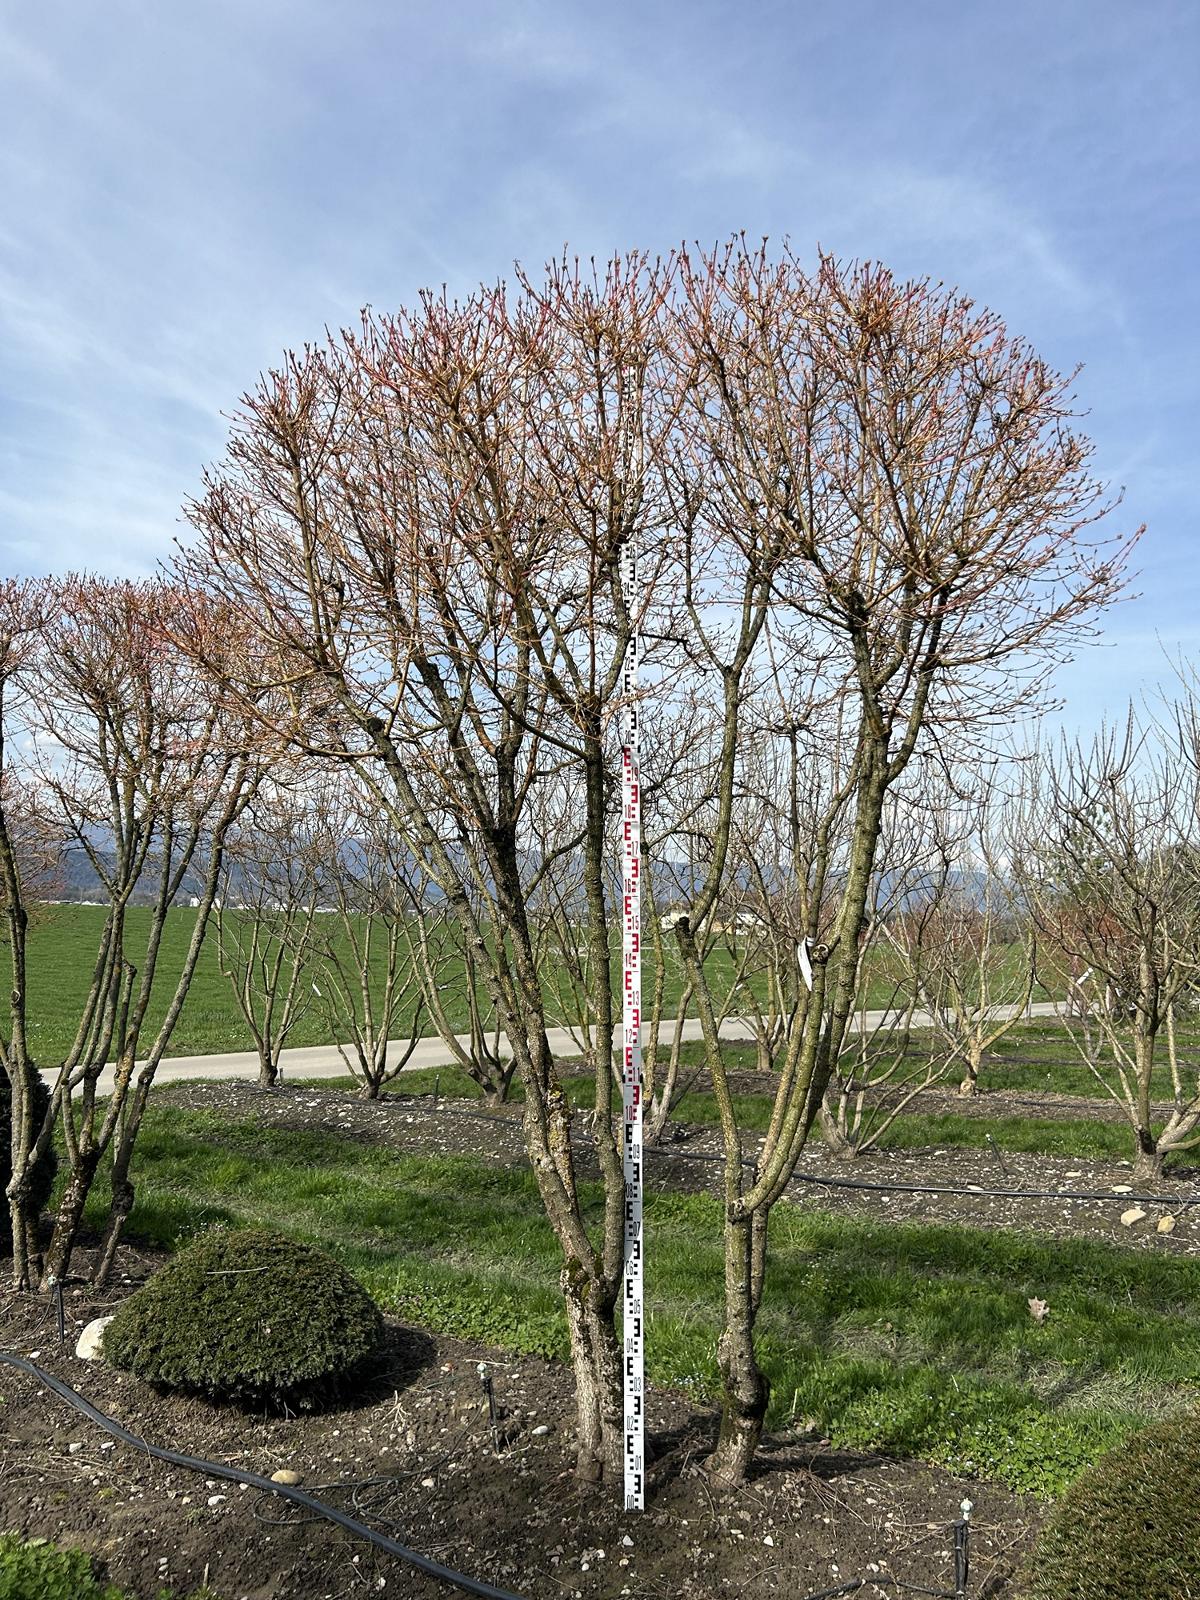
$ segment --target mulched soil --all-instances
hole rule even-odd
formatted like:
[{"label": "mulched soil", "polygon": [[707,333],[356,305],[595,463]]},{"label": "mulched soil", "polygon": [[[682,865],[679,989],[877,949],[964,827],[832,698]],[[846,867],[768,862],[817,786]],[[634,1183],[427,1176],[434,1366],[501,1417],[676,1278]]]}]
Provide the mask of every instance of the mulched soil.
[{"label": "mulched soil", "polygon": [[[1014,1572],[1031,1544],[1041,1512],[1037,1502],[924,1465],[840,1452],[798,1432],[770,1439],[752,1482],[737,1496],[716,1495],[697,1466],[714,1440],[715,1417],[681,1395],[655,1389],[647,1401],[651,1467],[647,1511],[639,1517],[622,1512],[617,1488],[582,1488],[571,1474],[571,1385],[564,1367],[478,1348],[390,1322],[386,1369],[353,1403],[322,1414],[265,1415],[166,1394],[72,1353],[81,1326],[110,1309],[162,1262],[156,1253],[126,1247],[120,1279],[100,1298],[76,1280],[66,1293],[67,1337],[59,1346],[52,1303],[37,1294],[0,1298],[0,1347],[36,1358],[139,1435],[155,1443],[263,1473],[289,1468],[326,1499],[446,1565],[537,1600],[802,1596],[875,1573],[942,1591],[953,1587],[952,1525],[964,1496],[975,1502],[971,1596],[1014,1596]],[[332,1600],[371,1594],[431,1597],[448,1590],[335,1527],[259,1493],[165,1465],[116,1443],[25,1374],[0,1365],[0,1527],[80,1545],[102,1561],[111,1578],[149,1600],[167,1583],[183,1594],[206,1580],[223,1600]],[[1198,1174],[1181,1173],[1162,1185],[1164,1200],[1132,1227],[1121,1226],[1130,1166],[1003,1154],[1004,1172],[987,1152],[964,1150],[883,1152],[846,1165],[813,1144],[803,1165],[814,1177],[879,1183],[879,1191],[795,1185],[793,1202],[851,1214],[1024,1228],[1060,1237],[1089,1236],[1171,1253],[1200,1253],[1200,1209],[1186,1209]],[[229,1082],[175,1085],[156,1094],[157,1102],[351,1137],[417,1153],[462,1153],[503,1164],[523,1159],[518,1107],[483,1113],[478,1103],[386,1098],[377,1104],[296,1084],[271,1091]],[[718,1131],[694,1126],[650,1162],[650,1187],[709,1188],[717,1178]],[[1102,1201],[906,1193],[905,1183],[1100,1190]],[[489,1365],[501,1411],[497,1450],[476,1369],[481,1359]],[[1153,1231],[1165,1213],[1179,1217],[1169,1236]],[[870,1599],[895,1592],[872,1583],[856,1592]],[[86,1274],[88,1250],[75,1263]]]},{"label": "mulched soil", "polygon": [[[1147,1216],[1128,1227],[1119,1218],[1134,1207],[1131,1163],[957,1148],[871,1151],[853,1161],[837,1159],[816,1138],[806,1149],[788,1200],[838,1214],[868,1215],[890,1219],[1018,1228],[1060,1238],[1090,1237],[1146,1249],[1189,1255],[1200,1254],[1200,1169],[1179,1169],[1149,1191],[1139,1184],[1135,1193],[1162,1195],[1158,1202],[1139,1201]],[[372,1103],[347,1094],[300,1085],[264,1090],[248,1082],[174,1084],[158,1093],[158,1105],[177,1105],[240,1118],[259,1118],[281,1128],[318,1128],[411,1153],[463,1154],[505,1165],[525,1159],[518,1105],[483,1112],[478,1102],[388,1095]],[[680,1124],[674,1131],[683,1136],[650,1153],[647,1164],[648,1193],[658,1184],[695,1193],[720,1186],[720,1132],[716,1127]],[[905,1191],[904,1184],[982,1191],[954,1194]],[[993,1190],[1048,1190],[1049,1198],[1013,1198]],[[1061,1190],[1105,1195],[1104,1199],[1083,1201],[1058,1197]],[[1168,1215],[1176,1219],[1173,1233],[1157,1234],[1157,1222]],[[576,1120],[579,1137],[586,1141],[584,1118]],[[581,1170],[587,1172],[586,1151],[581,1148]],[[841,1185],[860,1183],[880,1187],[848,1188]],[[993,1107],[1001,1097],[987,1096]]]},{"label": "mulched soil", "polygon": [[[714,1418],[675,1393],[651,1392],[648,1419],[652,1459],[647,1509],[640,1517],[621,1511],[617,1488],[581,1488],[570,1471],[571,1391],[566,1369],[530,1358],[517,1359],[390,1323],[386,1371],[354,1403],[323,1414],[264,1415],[158,1393],[132,1378],[72,1355],[79,1328],[104,1312],[161,1263],[152,1252],[125,1250],[126,1275],[102,1300],[76,1285],[66,1293],[67,1342],[59,1348],[52,1304],[27,1294],[0,1302],[0,1342],[69,1382],[137,1435],[157,1444],[268,1475],[280,1469],[296,1470],[309,1490],[451,1567],[529,1597],[697,1599],[714,1596],[800,1596],[875,1572],[938,1589],[953,1588],[952,1527],[963,1497],[974,1501],[972,1595],[1010,1596],[1012,1571],[1033,1539],[1040,1507],[993,1486],[959,1479],[926,1465],[837,1452],[795,1433],[770,1440],[752,1482],[737,1496],[716,1495],[697,1465],[714,1440]],[[167,1583],[185,1594],[206,1580],[223,1600],[318,1600],[374,1594],[428,1598],[451,1591],[329,1524],[260,1493],[165,1465],[117,1443],[26,1374],[0,1367],[0,1527],[82,1546],[102,1562],[112,1579],[149,1600]],[[500,1407],[498,1452],[476,1370],[486,1360]],[[895,1593],[870,1584],[861,1595]]]}]

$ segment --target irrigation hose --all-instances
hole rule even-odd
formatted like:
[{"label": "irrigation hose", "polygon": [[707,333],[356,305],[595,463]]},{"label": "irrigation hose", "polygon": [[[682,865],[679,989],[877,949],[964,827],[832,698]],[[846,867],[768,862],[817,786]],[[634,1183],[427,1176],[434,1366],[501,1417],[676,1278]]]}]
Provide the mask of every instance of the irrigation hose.
[{"label": "irrigation hose", "polygon": [[[796,1171],[789,1182],[864,1192],[937,1194],[973,1198],[1027,1199],[1052,1199],[1152,1204],[1159,1207],[1190,1207],[1200,1202],[1200,1196],[1156,1195],[1130,1192],[1022,1189],[909,1183],[900,1181],[885,1183],[867,1180],[831,1177],[809,1172]],[[487,1121],[517,1126],[520,1119],[496,1113],[476,1112],[440,1101],[426,1110],[445,1116]],[[646,1146],[646,1153],[661,1159],[723,1165],[725,1157],[656,1146]],[[572,1135],[572,1142],[590,1148],[592,1141],[584,1135]],[[753,1158],[743,1158],[742,1167],[754,1168]],[[425,1097],[416,1096],[404,1102],[408,1106]]]},{"label": "irrigation hose", "polygon": [[37,1379],[114,1438],[145,1454],[175,1466],[271,1493],[314,1512],[432,1578],[483,1600],[524,1600],[521,1596],[459,1573],[382,1534],[305,1491],[238,1468],[165,1449],[138,1438],[64,1382],[24,1357],[0,1351],[0,1364],[11,1366]]}]

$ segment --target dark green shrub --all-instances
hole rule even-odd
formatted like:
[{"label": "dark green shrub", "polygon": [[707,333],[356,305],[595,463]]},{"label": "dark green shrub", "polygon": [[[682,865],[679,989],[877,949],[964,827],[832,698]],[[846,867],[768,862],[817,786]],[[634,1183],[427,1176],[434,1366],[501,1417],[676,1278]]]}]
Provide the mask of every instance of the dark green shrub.
[{"label": "dark green shrub", "polygon": [[1022,1600],[1200,1600],[1200,1414],[1193,1413],[1146,1428],[1107,1453],[1077,1479],[1056,1506],[1039,1539],[1026,1572]]},{"label": "dark green shrub", "polygon": [[[11,1084],[6,1073],[0,1070],[0,1250],[7,1249],[11,1241],[11,1224],[5,1192],[12,1174],[11,1148],[12,1114]],[[57,1170],[57,1155],[49,1147],[33,1170],[30,1195],[31,1207],[35,1215],[39,1215],[49,1202]],[[50,1105],[50,1092],[40,1074],[35,1074],[33,1104],[35,1127],[40,1127]]]},{"label": "dark green shrub", "polygon": [[383,1325],[380,1310],[364,1289],[331,1256],[316,1248],[264,1230],[213,1230],[199,1236],[119,1308],[104,1334],[104,1355],[116,1366],[157,1385],[223,1398],[310,1406],[343,1394],[351,1380],[361,1377],[382,1343]]}]

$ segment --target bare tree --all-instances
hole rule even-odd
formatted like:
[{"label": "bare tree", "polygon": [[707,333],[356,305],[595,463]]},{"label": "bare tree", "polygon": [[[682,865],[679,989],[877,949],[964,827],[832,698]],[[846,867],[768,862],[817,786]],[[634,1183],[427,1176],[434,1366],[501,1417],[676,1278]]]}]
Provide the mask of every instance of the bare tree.
[{"label": "bare tree", "polygon": [[[356,766],[397,837],[455,919],[518,1065],[528,1153],[559,1249],[578,1400],[577,1471],[593,1480],[620,1462],[620,1373],[614,1323],[622,1260],[623,1189],[613,1075],[613,902],[605,881],[621,665],[636,612],[649,650],[644,680],[661,696],[685,673],[690,697],[716,710],[694,756],[706,765],[703,871],[672,920],[685,982],[694,995],[725,1140],[726,1322],[718,1354],[727,1392],[715,1476],[737,1482],[759,1439],[768,1390],[753,1353],[769,1210],[787,1185],[843,1042],[859,984],[860,940],[885,797],[932,728],[941,742],[1030,704],[1056,655],[1118,591],[1121,550],[1092,544],[1086,530],[1104,508],[1072,424],[1068,386],[989,316],[927,284],[899,285],[880,269],[823,263],[815,276],[734,245],[675,274],[632,257],[590,277],[562,264],[514,298],[489,290],[458,306],[434,299],[291,359],[244,400],[224,463],[192,514],[201,540],[186,562],[191,582],[235,609],[258,643],[255,671],[230,675],[259,716],[267,690],[289,700],[271,726],[296,749]],[[703,944],[729,898],[729,846],[747,744],[779,727],[805,730],[836,706],[848,728],[827,804],[853,821],[823,835],[803,891],[813,985],[781,1058],[772,1124],[751,1170],[721,1054],[715,951]],[[577,852],[583,889],[579,921],[593,1088],[585,1132],[603,1184],[602,1218],[593,1224],[580,1201],[572,1110],[549,1048],[534,906],[547,863],[539,850],[536,797],[566,787],[579,797],[555,853]],[[620,551],[638,538],[645,592],[622,591]],[[803,759],[828,760],[818,740]]]},{"label": "bare tree", "polygon": [[[413,934],[409,927],[414,897],[410,866],[402,846],[382,823],[368,793],[357,792],[347,773],[321,791],[310,828],[308,869],[319,886],[320,905],[310,943],[310,988],[325,1016],[343,1062],[359,1084],[362,1098],[374,1099],[407,1065],[422,1035],[425,1003],[420,967],[412,959]],[[416,913],[426,925],[433,918],[428,906]],[[423,933],[428,948],[428,926]]]},{"label": "bare tree", "polygon": [[[1123,728],[1106,729],[1089,744],[1065,742],[1038,764],[1025,815],[1022,889],[1044,940],[1073,979],[1059,1010],[1084,1062],[1127,1118],[1134,1138],[1136,1181],[1157,1181],[1167,1153],[1200,1145],[1200,1068],[1186,1066],[1176,1047],[1175,1018],[1200,976],[1200,803],[1195,714],[1190,704],[1182,701],[1162,724],[1139,728],[1131,710]],[[1155,1070],[1165,1041],[1171,1084],[1170,1102],[1160,1120],[1155,1109]]]},{"label": "bare tree", "polygon": [[[429,298],[414,313],[367,319],[361,331],[291,359],[243,401],[225,461],[192,514],[201,541],[186,563],[192,583],[236,608],[277,670],[240,680],[246,706],[268,685],[290,696],[290,711],[273,724],[295,749],[353,765],[433,894],[441,895],[500,1020],[524,1090],[524,1128],[529,1157],[562,1254],[561,1280],[578,1397],[577,1471],[591,1481],[621,1462],[621,1381],[614,1318],[622,1267],[623,1187],[611,1072],[613,997],[608,960],[613,909],[603,885],[604,820],[613,785],[612,722],[630,616],[617,571],[620,546],[639,528],[647,545],[660,524],[656,391],[666,271],[633,257],[593,279],[562,265],[511,302],[503,290],[483,291],[460,306]],[[541,866],[528,850],[530,796],[570,774],[582,799],[579,839],[594,1032],[593,1103],[586,1126],[603,1185],[603,1218],[594,1226],[578,1188],[572,1111],[549,1048],[530,908]]]},{"label": "bare tree", "polygon": [[[765,1282],[767,1218],[789,1182],[846,1036],[859,984],[860,947],[886,797],[924,739],[948,740],[1030,706],[1061,649],[1118,590],[1123,549],[1096,545],[1087,530],[1104,509],[1102,492],[1087,474],[1088,448],[1072,428],[1069,384],[1008,335],[999,319],[928,283],[900,284],[881,268],[823,261],[815,276],[739,245],[685,268],[685,379],[689,401],[703,417],[706,458],[685,489],[722,550],[737,549],[746,581],[724,588],[729,609],[741,609],[724,642],[695,615],[724,690],[725,734],[716,781],[719,811],[711,872],[677,933],[694,977],[725,1144],[726,1317],[718,1351],[725,1393],[720,1441],[709,1466],[720,1483],[740,1482],[760,1438],[770,1390],[755,1357],[754,1325]],[[690,924],[703,921],[724,883],[741,745],[755,733],[743,724],[746,672],[769,647],[784,725],[804,724],[803,701],[844,704],[846,760],[829,785],[851,814],[843,866],[821,854],[808,887],[812,990],[803,1021],[791,1033],[766,1137],[751,1157],[728,1085]],[[769,588],[771,620],[751,639],[756,573]]]},{"label": "bare tree", "polygon": [[[99,1164],[111,1152],[111,1202],[92,1280],[105,1281],[135,1195],[129,1168],[154,1075],[172,1036],[196,965],[218,883],[225,840],[252,791],[256,773],[242,728],[215,687],[169,647],[163,621],[188,600],[167,585],[71,578],[46,585],[43,619],[30,669],[29,716],[37,754],[33,775],[43,818],[61,845],[84,856],[103,888],[106,908],[89,985],[72,1045],[59,1065],[48,1114],[14,1169],[14,1184],[49,1144],[56,1121],[62,1129],[68,1171],[44,1265],[43,1281],[65,1277]],[[193,932],[160,1021],[150,1023],[151,1001],[168,913],[181,894],[194,889],[199,903]],[[192,618],[194,629],[212,634],[214,654],[230,646],[230,619],[196,605]],[[149,901],[145,932],[136,939],[128,913],[135,895]],[[106,1101],[98,1096],[99,1077],[108,1061],[114,1061],[115,1085]],[[19,1284],[29,1284],[31,1263],[14,1261]]]},{"label": "bare tree", "polygon": [[13,1281],[18,1288],[28,1286],[37,1250],[37,1222],[30,1199],[35,1167],[47,1141],[35,1152],[42,1129],[36,1109],[37,1064],[31,1053],[28,1016],[28,933],[32,903],[36,902],[37,882],[55,853],[40,823],[27,772],[18,752],[26,727],[27,675],[44,622],[47,600],[45,583],[29,580],[0,580],[0,914],[3,918],[3,948],[9,976],[6,1025],[0,1033],[0,1063],[8,1079],[11,1110],[10,1180],[6,1190],[13,1254]]},{"label": "bare tree", "polygon": [[218,966],[229,983],[259,1056],[259,1086],[271,1088],[279,1081],[281,1054],[291,1033],[310,1007],[313,992],[306,972],[311,950],[318,879],[311,869],[309,811],[296,794],[275,784],[269,794],[261,789],[226,850],[221,893],[214,902],[213,921]]},{"label": "bare tree", "polygon": [[870,885],[860,938],[859,987],[855,1003],[855,1020],[837,1057],[831,1060],[829,1080],[817,1117],[826,1145],[841,1159],[854,1159],[875,1147],[919,1095],[943,1078],[954,1061],[957,1049],[929,1036],[928,1018],[917,1013],[929,1004],[926,965],[937,913],[948,887],[950,866],[931,840],[930,794],[920,781],[889,790],[876,849],[877,867]]}]

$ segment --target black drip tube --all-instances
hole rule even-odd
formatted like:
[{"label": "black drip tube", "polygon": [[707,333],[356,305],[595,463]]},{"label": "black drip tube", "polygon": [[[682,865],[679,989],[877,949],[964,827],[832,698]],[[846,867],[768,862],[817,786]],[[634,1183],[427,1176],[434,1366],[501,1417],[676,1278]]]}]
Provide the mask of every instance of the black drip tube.
[{"label": "black drip tube", "polygon": [[[1160,1207],[1187,1208],[1200,1202],[1200,1196],[1124,1193],[1059,1189],[1049,1190],[925,1184],[900,1181],[886,1182],[833,1177],[797,1170],[788,1182],[838,1189],[883,1193],[896,1192],[938,1194],[978,1198],[1053,1199],[1151,1204]],[[724,1165],[725,1157],[658,1146],[647,1146],[645,1155],[662,1160]],[[519,1128],[519,1118],[493,1113],[478,1112],[453,1106],[442,1100],[431,1109],[438,1115],[499,1123]],[[571,1134],[571,1142],[590,1149],[593,1141],[585,1135]],[[755,1165],[754,1158],[742,1158],[741,1166],[751,1170]],[[409,1107],[422,1097],[415,1096],[400,1102]]]},{"label": "black drip tube", "polygon": [[150,1456],[176,1466],[274,1494],[323,1517],[432,1578],[483,1600],[524,1600],[521,1596],[459,1573],[378,1532],[363,1523],[301,1489],[226,1465],[155,1446],[129,1432],[62,1380],[23,1357],[0,1350],[0,1363],[18,1369],[38,1380],[114,1438]]}]

